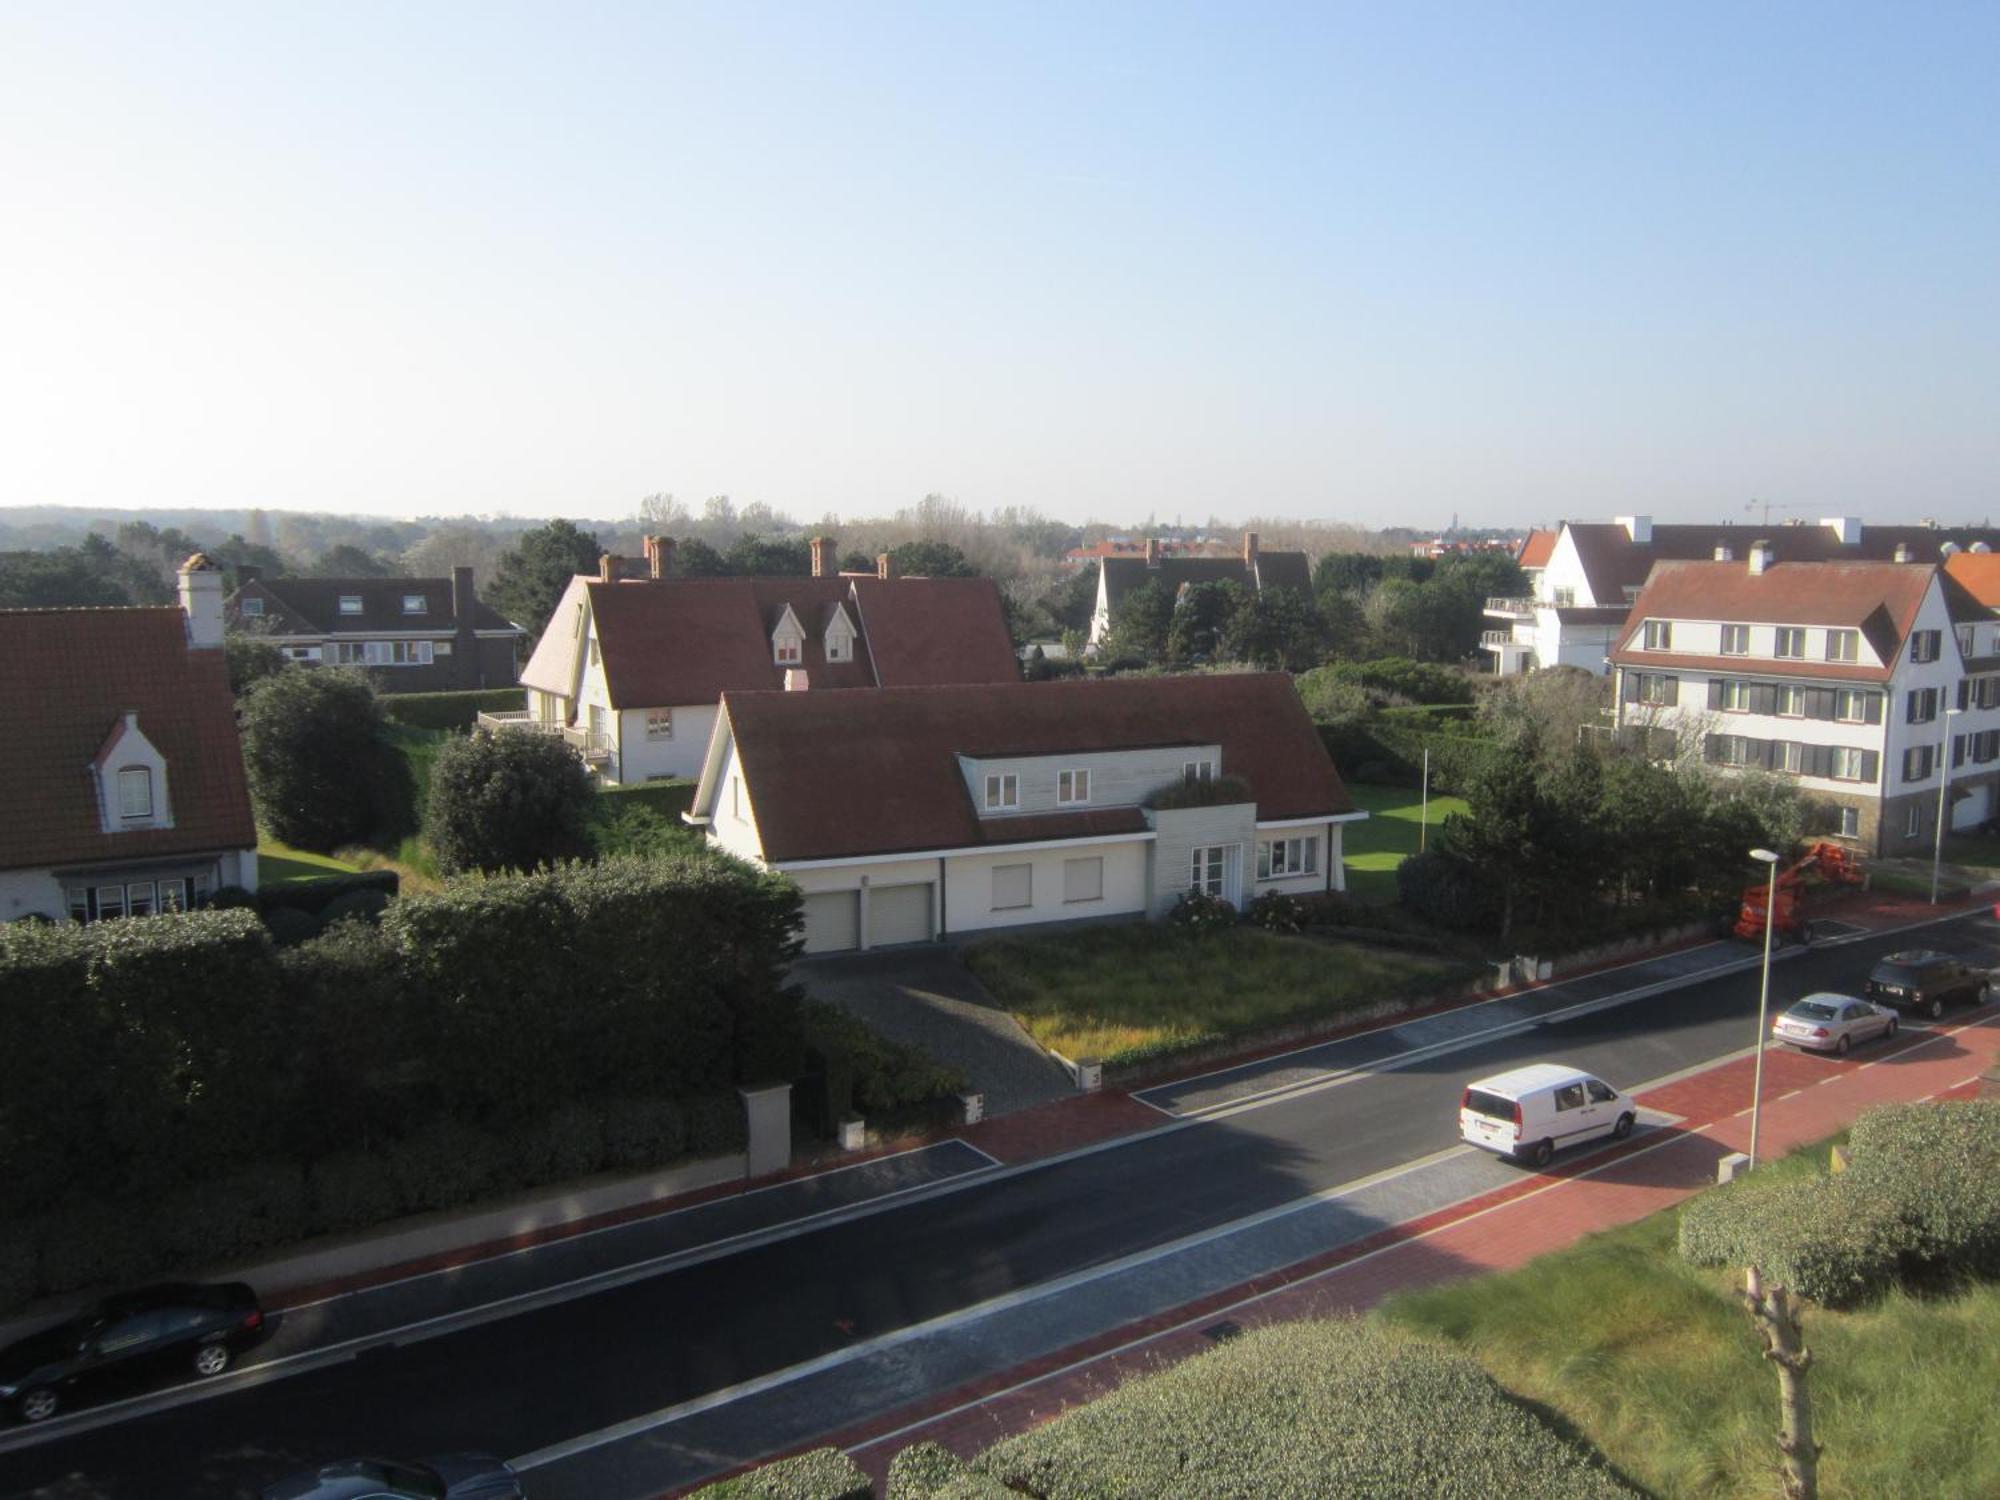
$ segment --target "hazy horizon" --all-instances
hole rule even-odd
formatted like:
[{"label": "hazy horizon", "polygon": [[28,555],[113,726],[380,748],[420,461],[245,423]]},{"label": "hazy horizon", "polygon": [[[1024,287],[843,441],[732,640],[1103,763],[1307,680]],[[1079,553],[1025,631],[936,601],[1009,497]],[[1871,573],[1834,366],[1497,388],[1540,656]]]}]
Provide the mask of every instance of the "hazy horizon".
[{"label": "hazy horizon", "polygon": [[982,512],[1019,505],[1074,523],[1282,516],[1372,527],[1510,526],[1638,512],[1687,522],[1857,514],[1878,523],[1987,517],[2000,476],[2000,135],[1991,126],[2000,8],[1976,5],[1618,9],[1577,5],[935,7],[909,5],[263,6],[18,3],[0,15],[0,159],[10,198],[0,242],[0,506],[262,509],[384,516],[624,516],[651,492],[762,503],[797,518],[883,516],[937,491]]}]

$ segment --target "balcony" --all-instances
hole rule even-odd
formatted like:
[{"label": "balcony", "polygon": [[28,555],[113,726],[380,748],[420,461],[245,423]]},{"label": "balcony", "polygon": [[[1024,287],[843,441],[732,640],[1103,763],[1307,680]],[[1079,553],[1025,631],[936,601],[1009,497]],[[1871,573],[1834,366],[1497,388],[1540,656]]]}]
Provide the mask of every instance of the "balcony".
[{"label": "balcony", "polygon": [[1535,612],[1535,602],[1532,598],[1489,596],[1485,602],[1484,611],[1486,615],[1515,619],[1533,619]]},{"label": "balcony", "polygon": [[1526,649],[1532,647],[1532,642],[1518,640],[1510,630],[1483,630],[1480,637],[1481,647],[1489,649],[1499,649],[1511,647]]},{"label": "balcony", "polygon": [[526,711],[482,712],[477,715],[477,726],[494,733],[512,732],[558,736],[588,764],[596,765],[608,761],[611,755],[609,736],[567,726],[559,722],[535,719]]}]

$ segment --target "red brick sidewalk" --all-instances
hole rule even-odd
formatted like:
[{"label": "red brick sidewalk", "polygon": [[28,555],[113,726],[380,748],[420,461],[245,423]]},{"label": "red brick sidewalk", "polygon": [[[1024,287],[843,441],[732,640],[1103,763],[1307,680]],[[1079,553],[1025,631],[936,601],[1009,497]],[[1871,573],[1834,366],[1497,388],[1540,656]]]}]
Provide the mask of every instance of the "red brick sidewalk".
[{"label": "red brick sidewalk", "polygon": [[[983,1383],[961,1387],[834,1437],[880,1482],[894,1453],[913,1442],[935,1439],[965,1456],[1105,1391],[1126,1377],[1213,1347],[1204,1330],[1223,1320],[1241,1326],[1369,1307],[1391,1292],[1514,1267],[1592,1231],[1633,1221],[1683,1200],[1713,1181],[1719,1158],[1748,1146],[1751,1059],[1734,1060],[1640,1096],[1642,1105],[1686,1117],[1678,1128],[1540,1175],[1166,1315],[1126,1327]],[[1970,1093],[1979,1074],[2000,1058],[2000,1017],[1984,1011],[1969,1021],[1846,1060],[1767,1051],[1759,1152],[1769,1157],[1836,1132],[1871,1104]]]}]

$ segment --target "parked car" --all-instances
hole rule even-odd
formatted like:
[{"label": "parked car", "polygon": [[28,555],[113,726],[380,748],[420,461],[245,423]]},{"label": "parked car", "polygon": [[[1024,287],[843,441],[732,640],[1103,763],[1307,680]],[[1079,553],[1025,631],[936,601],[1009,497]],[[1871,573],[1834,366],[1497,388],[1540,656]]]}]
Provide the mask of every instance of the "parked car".
[{"label": "parked car", "polygon": [[174,1372],[213,1378],[228,1368],[238,1350],[261,1336],[265,1317],[251,1288],[241,1282],[219,1285],[167,1284],[110,1297],[79,1317],[34,1334],[0,1351],[0,1399],[30,1423],[49,1419],[76,1393],[123,1378]]},{"label": "parked car", "polygon": [[524,1494],[513,1469],[501,1459],[475,1454],[456,1454],[428,1458],[417,1463],[363,1458],[337,1463],[279,1481],[261,1491],[262,1500],[523,1500]]},{"label": "parked car", "polygon": [[1636,1108],[1628,1097],[1591,1074],[1563,1065],[1535,1064],[1476,1081],[1464,1088],[1460,1108],[1461,1138],[1470,1144],[1545,1168],[1557,1149],[1605,1137],[1625,1139],[1636,1123]]},{"label": "parked car", "polygon": [[1803,997],[1772,1022],[1772,1040],[1809,1050],[1828,1051],[1844,1057],[1854,1043],[1881,1037],[1894,1037],[1899,1025],[1895,1011],[1849,995],[1821,992]]},{"label": "parked car", "polygon": [[1956,1001],[1976,1005],[1984,1002],[1990,993],[1990,971],[1948,954],[1932,950],[1905,950],[1887,956],[1877,963],[1868,980],[1865,993],[1869,1001],[1918,1012],[1934,1020],[1942,1016],[1946,1003]]}]

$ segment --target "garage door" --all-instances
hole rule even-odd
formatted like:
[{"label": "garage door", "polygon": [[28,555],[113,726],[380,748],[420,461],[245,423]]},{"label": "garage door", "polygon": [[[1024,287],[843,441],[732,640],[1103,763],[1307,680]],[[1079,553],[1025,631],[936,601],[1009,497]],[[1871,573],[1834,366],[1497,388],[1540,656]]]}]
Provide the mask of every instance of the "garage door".
[{"label": "garage door", "polygon": [[1951,812],[1951,826],[1953,830],[1963,830],[1973,828],[1984,822],[1991,814],[1991,783],[1985,783],[1970,789],[1970,794],[1954,801]]},{"label": "garage door", "polygon": [[931,939],[932,885],[919,884],[871,888],[869,895],[869,947],[925,942]]},{"label": "garage door", "polygon": [[805,951],[812,953],[852,950],[858,947],[858,891],[841,891],[806,895],[803,900]]}]

